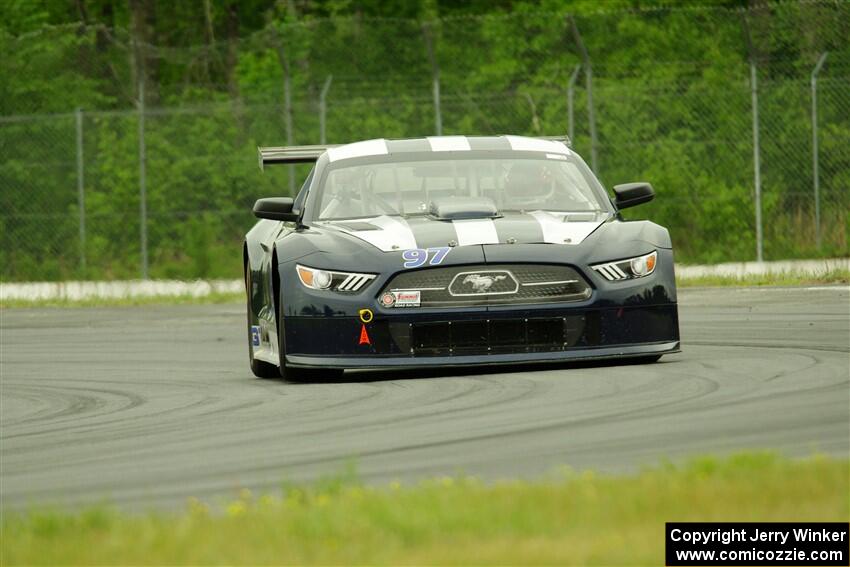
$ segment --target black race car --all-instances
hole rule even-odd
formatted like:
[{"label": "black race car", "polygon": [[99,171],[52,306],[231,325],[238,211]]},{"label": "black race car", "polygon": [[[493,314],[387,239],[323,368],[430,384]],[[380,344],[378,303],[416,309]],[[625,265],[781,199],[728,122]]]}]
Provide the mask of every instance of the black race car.
[{"label": "black race car", "polygon": [[260,164],[316,163],[296,197],[259,199],[253,209],[260,221],[246,234],[244,253],[250,365],[256,376],[297,378],[316,369],[318,379],[341,373],[343,369],[465,365],[609,358],[635,358],[656,362],[662,355],[680,351],[672,244],[667,229],[648,221],[623,221],[619,210],[652,200],[654,193],[648,182],[614,186],[614,201],[564,138],[442,136],[400,140],[375,139],[346,145],[260,148]]}]

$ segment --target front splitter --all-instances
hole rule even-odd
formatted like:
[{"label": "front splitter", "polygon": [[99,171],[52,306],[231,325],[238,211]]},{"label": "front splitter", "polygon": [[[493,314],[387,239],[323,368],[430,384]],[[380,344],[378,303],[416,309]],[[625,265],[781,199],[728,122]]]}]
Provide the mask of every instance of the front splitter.
[{"label": "front splitter", "polygon": [[369,369],[467,366],[546,362],[597,360],[663,355],[680,352],[680,341],[606,347],[572,349],[557,351],[526,353],[509,353],[485,355],[429,356],[380,356],[368,355],[352,357],[292,355],[286,355],[286,366],[304,368]]}]

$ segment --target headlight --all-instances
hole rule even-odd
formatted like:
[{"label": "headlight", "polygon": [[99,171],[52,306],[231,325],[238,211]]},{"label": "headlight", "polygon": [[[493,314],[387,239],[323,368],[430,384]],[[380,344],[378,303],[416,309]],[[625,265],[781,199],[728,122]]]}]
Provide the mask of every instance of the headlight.
[{"label": "headlight", "polygon": [[591,266],[592,269],[599,273],[609,281],[613,281],[638,278],[650,275],[654,270],[657,264],[657,252],[654,251],[648,254],[632,258],[601,264]]},{"label": "headlight", "polygon": [[322,290],[332,289],[339,292],[355,292],[360,290],[377,276],[369,274],[332,271],[312,268],[300,265],[296,265],[296,271],[302,284],[311,289]]}]

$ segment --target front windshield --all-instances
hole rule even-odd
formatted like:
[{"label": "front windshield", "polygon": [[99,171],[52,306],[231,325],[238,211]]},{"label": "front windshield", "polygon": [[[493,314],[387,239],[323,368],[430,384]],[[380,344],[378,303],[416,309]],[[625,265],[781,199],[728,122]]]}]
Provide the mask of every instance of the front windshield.
[{"label": "front windshield", "polygon": [[587,167],[573,157],[557,154],[528,158],[462,158],[401,161],[349,165],[341,164],[328,171],[319,193],[319,220],[347,219],[383,215],[407,215],[427,214],[434,200],[450,197],[470,197],[492,201],[499,212],[543,210],[569,212],[594,212],[607,210],[582,170]]}]

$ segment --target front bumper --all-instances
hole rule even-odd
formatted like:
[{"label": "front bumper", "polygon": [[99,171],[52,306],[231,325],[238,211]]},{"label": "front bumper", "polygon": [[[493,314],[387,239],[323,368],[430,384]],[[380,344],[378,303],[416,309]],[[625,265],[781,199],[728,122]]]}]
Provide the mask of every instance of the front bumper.
[{"label": "front bumper", "polygon": [[359,357],[286,355],[287,364],[294,367],[311,368],[367,369],[438,367],[455,366],[477,366],[519,363],[539,363],[565,361],[589,361],[669,354],[680,352],[680,341],[605,348],[589,348],[549,352],[482,355],[470,355],[415,357]]},{"label": "front bumper", "polygon": [[675,303],[661,305],[567,308],[489,311],[376,314],[374,320],[365,326],[369,343],[362,342],[362,324],[357,317],[285,317],[286,364],[307,367],[359,368],[497,364],[516,362],[575,360],[660,355],[679,351],[679,341],[677,308]]},{"label": "front bumper", "polygon": [[[678,313],[672,251],[658,248],[658,266],[653,274],[639,279],[613,282],[583,265],[573,265],[590,284],[593,293],[586,300],[526,304],[459,307],[383,308],[377,297],[393,274],[382,275],[368,288],[350,296],[307,289],[297,281],[287,285],[285,276],[295,270],[281,271],[285,292],[282,303],[287,365],[308,367],[369,368],[497,364],[504,363],[651,356],[679,351]],[[544,263],[552,254],[549,245],[527,246],[524,262]],[[374,319],[365,326],[369,344],[361,344],[362,326],[357,313],[362,307],[374,311]]]}]

